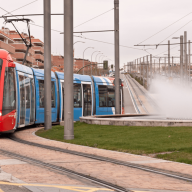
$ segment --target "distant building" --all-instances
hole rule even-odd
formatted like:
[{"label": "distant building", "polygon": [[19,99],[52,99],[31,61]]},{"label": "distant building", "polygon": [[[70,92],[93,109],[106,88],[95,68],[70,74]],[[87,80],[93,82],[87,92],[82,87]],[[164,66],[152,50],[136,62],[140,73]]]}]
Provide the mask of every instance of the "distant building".
[{"label": "distant building", "polygon": [[[13,30],[9,30],[9,28],[4,28],[3,26],[1,30],[0,28],[0,49],[4,49],[8,51],[11,55],[14,61],[23,64],[24,56],[25,58],[26,49],[27,49],[25,44],[22,39],[26,39],[29,45],[29,38],[28,34],[24,33],[21,33],[22,38],[21,38],[19,34],[15,31]],[[36,68],[44,69],[44,43],[39,39],[33,37],[35,36],[31,36],[32,47],[30,48],[27,56],[26,59],[25,65]],[[52,71],[58,71],[63,72],[64,70],[64,56],[60,55],[51,55],[52,69]],[[78,70],[81,75],[83,71],[83,68],[80,72],[79,70],[83,67],[84,62],[84,66],[89,65],[92,63],[88,60],[79,58],[74,58],[74,64],[73,68],[75,74]],[[88,66],[84,68],[84,74],[86,74],[90,75],[91,73],[91,66]],[[97,65],[93,65],[92,67],[92,71],[94,71]],[[94,62],[91,64],[95,64]]]},{"label": "distant building", "polygon": [[[14,53],[15,55],[15,47],[14,47],[11,45],[15,42],[14,41],[6,32],[6,30],[0,30],[0,49],[4,49],[6,50],[13,56]],[[14,60],[16,59],[14,58],[13,58]],[[2,29],[4,29],[3,27]]]}]

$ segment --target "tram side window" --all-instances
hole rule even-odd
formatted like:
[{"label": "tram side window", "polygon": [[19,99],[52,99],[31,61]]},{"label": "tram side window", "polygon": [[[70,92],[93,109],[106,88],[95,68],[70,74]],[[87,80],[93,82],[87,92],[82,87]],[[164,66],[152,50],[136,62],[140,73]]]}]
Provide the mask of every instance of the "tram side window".
[{"label": "tram side window", "polygon": [[108,94],[107,90],[107,86],[103,85],[100,85],[98,86],[99,90],[99,107],[107,107],[107,98]]},{"label": "tram side window", "polygon": [[14,110],[16,110],[16,91],[15,80],[14,69],[12,68],[6,68],[5,71],[4,85],[3,98],[3,105],[2,114],[5,115],[9,113]]},{"label": "tram side window", "polygon": [[99,107],[115,107],[115,90],[113,86],[100,85],[98,86],[99,90]]},{"label": "tram side window", "polygon": [[30,90],[29,86],[30,85],[26,86],[26,108],[30,108]]},{"label": "tram side window", "polygon": [[53,82],[51,82],[51,104],[52,108],[55,108],[55,83]]},{"label": "tram side window", "polygon": [[115,107],[115,90],[113,86],[108,86],[108,107]]},{"label": "tram side window", "polygon": [[0,61],[0,76],[1,78],[1,73],[3,64],[3,60],[1,58]]},{"label": "tram side window", "polygon": [[44,80],[39,80],[39,96],[40,108],[44,108]]},{"label": "tram side window", "polygon": [[81,88],[81,84],[74,84],[74,108],[81,108],[82,106],[82,97]]}]

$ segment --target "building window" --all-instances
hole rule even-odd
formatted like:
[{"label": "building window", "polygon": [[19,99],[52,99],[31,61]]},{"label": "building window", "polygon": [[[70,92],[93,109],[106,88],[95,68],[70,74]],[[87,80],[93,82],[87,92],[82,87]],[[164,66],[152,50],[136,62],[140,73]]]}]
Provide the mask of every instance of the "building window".
[{"label": "building window", "polygon": [[113,86],[100,85],[98,86],[99,90],[99,107],[115,107],[115,90]]}]

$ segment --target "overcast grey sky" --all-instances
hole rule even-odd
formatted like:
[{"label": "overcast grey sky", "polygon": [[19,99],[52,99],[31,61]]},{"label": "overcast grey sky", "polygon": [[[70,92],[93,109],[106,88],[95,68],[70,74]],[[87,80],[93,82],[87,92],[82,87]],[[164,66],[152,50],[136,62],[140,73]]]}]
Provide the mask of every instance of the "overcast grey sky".
[{"label": "overcast grey sky", "polygon": [[[157,44],[171,35],[172,36],[163,42],[166,43],[169,39],[173,43],[179,42],[179,40],[173,40],[172,37],[177,37],[181,35],[186,31],[188,32],[188,39],[192,41],[192,21],[192,12],[190,15],[192,4],[191,0],[120,0],[120,44],[124,46],[132,47],[159,31],[186,15],[189,14],[189,15],[162,32],[146,41],[142,44]],[[114,6],[114,0],[74,0],[74,27],[88,20],[113,8]],[[80,38],[74,37],[74,42],[79,41],[84,41],[84,44],[80,43],[75,44],[75,58],[82,58],[84,49],[88,47],[94,47],[94,49],[88,49],[85,53],[85,58],[90,60],[92,52],[98,50],[112,60],[114,60],[114,47],[113,45],[101,43]],[[114,29],[114,11],[112,10],[107,13],[85,24],[75,28],[74,31],[99,30],[109,30]],[[122,67],[124,63],[147,55],[148,53],[142,50],[133,49],[130,48],[120,47],[120,63]],[[23,8],[13,12],[13,14],[26,14],[43,13],[43,0],[39,0]],[[52,31],[52,54],[59,54],[63,55],[63,35],[57,32]],[[8,11],[11,11],[35,0],[1,0],[1,7]],[[114,37],[113,32],[106,32],[104,33],[95,33],[83,34],[83,37],[85,37],[105,42],[114,43]],[[52,29],[53,29],[63,32],[63,16],[52,16]],[[63,13],[63,0],[52,0],[52,13]],[[31,34],[43,41],[43,29],[35,26],[31,26]],[[158,56],[166,56],[162,52],[167,50],[167,46],[163,46],[156,49],[153,47],[147,51],[154,55],[161,54]],[[34,22],[36,24],[43,26],[43,17],[30,17]],[[171,55],[179,55],[179,47],[172,46]],[[26,25],[22,23],[16,23],[20,31],[26,31]],[[0,27],[4,26],[3,19],[0,19]],[[6,14],[4,10],[0,9],[0,15]],[[5,26],[13,29],[10,23]],[[177,30],[186,24],[188,24],[180,30]],[[139,49],[143,49],[145,47],[134,47]],[[95,53],[93,57],[95,61]],[[175,31],[176,33],[172,35]]]}]

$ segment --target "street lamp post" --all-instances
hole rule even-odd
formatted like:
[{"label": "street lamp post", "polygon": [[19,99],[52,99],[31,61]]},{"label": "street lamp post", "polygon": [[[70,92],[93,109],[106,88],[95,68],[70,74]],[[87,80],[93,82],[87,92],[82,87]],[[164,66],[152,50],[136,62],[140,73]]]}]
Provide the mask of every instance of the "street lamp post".
[{"label": "street lamp post", "polygon": [[[102,58],[107,57],[105,55],[101,55],[98,60],[98,63],[102,63]],[[102,71],[100,69],[100,65],[99,68],[99,72]],[[100,74],[101,73],[99,73],[99,74]]]},{"label": "street lamp post", "polygon": [[[83,55],[83,68],[84,66],[84,54],[86,50],[90,48],[94,49],[94,47],[88,47],[84,50]],[[83,76],[84,74],[84,67],[83,69]]]},{"label": "street lamp post", "polygon": [[101,55],[99,58],[99,63],[101,63],[102,59],[100,58],[105,57],[105,55]]},{"label": "street lamp post", "polygon": [[[91,65],[92,63],[92,57],[94,53],[99,52],[101,51],[96,51],[92,53],[91,58]],[[91,66],[91,77],[92,75],[92,64]]]},{"label": "street lamp post", "polygon": [[79,42],[84,43],[86,42],[81,41],[77,41],[72,45],[74,45]]},{"label": "street lamp post", "polygon": [[[97,56],[100,54],[104,54],[102,53],[98,53],[96,56],[95,61],[97,63]],[[96,66],[96,76],[97,74],[97,65]]]},{"label": "street lamp post", "polygon": [[[86,43],[82,41],[75,41],[77,42],[73,43],[73,46],[76,44],[77,43]],[[73,61],[73,66],[75,66],[74,62],[74,58]],[[74,51],[74,47],[73,47],[73,51]]]}]

